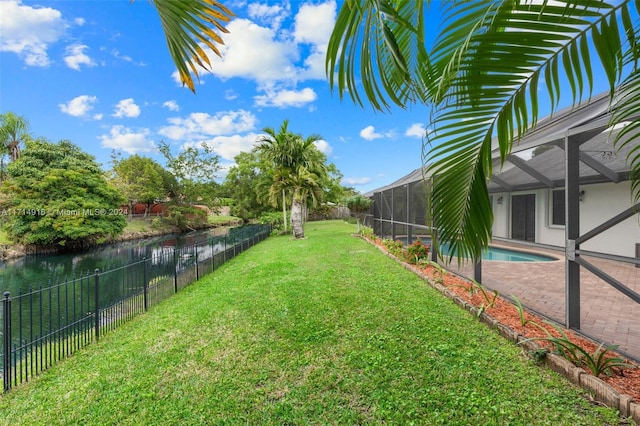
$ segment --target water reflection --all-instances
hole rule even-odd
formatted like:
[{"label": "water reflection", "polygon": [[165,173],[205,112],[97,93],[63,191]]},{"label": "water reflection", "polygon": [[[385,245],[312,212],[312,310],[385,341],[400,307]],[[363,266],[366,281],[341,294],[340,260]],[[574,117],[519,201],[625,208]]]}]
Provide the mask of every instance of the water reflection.
[{"label": "water reflection", "polygon": [[[141,259],[145,257],[151,260],[152,264],[159,262],[161,257],[173,252],[174,247],[180,248],[193,245],[207,240],[214,236],[220,236],[225,234],[227,229],[216,228],[182,234],[173,234],[130,241],[120,242],[96,247],[86,251],[73,253],[38,255],[31,255],[11,260],[0,262],[0,292],[9,291],[13,294],[17,294],[20,290],[24,292],[31,288],[46,287],[57,281],[62,281],[88,273],[98,269],[102,271],[119,267]],[[213,243],[198,247],[198,259],[206,259],[224,250],[224,245],[220,242]]]}]

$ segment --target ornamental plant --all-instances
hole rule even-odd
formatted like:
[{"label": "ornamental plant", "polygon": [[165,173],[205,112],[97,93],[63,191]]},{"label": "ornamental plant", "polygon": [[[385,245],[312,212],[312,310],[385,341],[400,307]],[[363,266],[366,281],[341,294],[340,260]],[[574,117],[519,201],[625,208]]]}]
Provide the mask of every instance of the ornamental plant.
[{"label": "ornamental plant", "polygon": [[403,242],[399,240],[385,239],[384,238],[383,243],[389,253],[396,257],[400,259],[404,258],[406,256]]},{"label": "ornamental plant", "polygon": [[407,261],[412,264],[418,264],[421,260],[428,259],[429,254],[430,250],[430,246],[424,244],[417,238],[412,244],[407,247]]},{"label": "ornamental plant", "polygon": [[608,376],[612,374],[614,368],[621,370],[624,368],[635,368],[632,364],[625,362],[623,358],[616,356],[614,351],[618,350],[618,345],[605,345],[604,342],[597,347],[594,352],[590,352],[579,344],[572,341],[562,329],[551,322],[544,321],[553,327],[561,336],[559,337],[553,336],[548,332],[548,337],[541,337],[524,340],[538,340],[551,342],[554,348],[553,352],[563,357],[579,367],[583,367],[596,377],[604,374]]}]

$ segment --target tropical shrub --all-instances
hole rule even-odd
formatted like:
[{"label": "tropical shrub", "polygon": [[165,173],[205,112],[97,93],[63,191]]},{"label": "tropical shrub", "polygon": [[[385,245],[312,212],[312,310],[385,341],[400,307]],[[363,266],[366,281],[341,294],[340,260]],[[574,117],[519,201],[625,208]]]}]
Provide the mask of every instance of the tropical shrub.
[{"label": "tropical shrub", "polygon": [[418,239],[411,244],[407,248],[407,261],[412,264],[418,264],[421,260],[428,259],[429,254],[430,250],[430,246],[426,245]]},{"label": "tropical shrub", "polygon": [[207,222],[207,212],[199,208],[187,205],[172,205],[169,210],[168,221],[182,230],[193,230],[201,227]]},{"label": "tropical shrub", "polygon": [[543,337],[528,339],[524,341],[535,340],[547,341],[552,344],[554,353],[563,357],[577,366],[585,368],[592,374],[597,377],[603,374],[607,375],[611,375],[614,368],[622,369],[625,368],[634,368],[634,365],[624,362],[623,358],[612,355],[612,351],[617,349],[619,345],[606,345],[602,343],[592,352],[590,352],[579,344],[572,341],[562,329],[551,322],[546,323],[551,325],[561,336],[554,336],[547,332],[549,337]]},{"label": "tropical shrub", "polygon": [[281,212],[272,211],[268,212],[262,212],[258,219],[259,223],[269,225],[271,226],[272,234],[281,234],[284,232],[282,216]]},{"label": "tropical shrub", "polygon": [[363,222],[365,214],[370,208],[373,203],[373,200],[360,194],[358,194],[353,196],[346,199],[345,202],[350,211],[354,214],[356,218],[356,222],[358,226],[358,232],[361,232],[361,223]]},{"label": "tropical shrub", "polygon": [[385,239],[384,238],[383,243],[389,253],[396,257],[400,259],[404,259],[406,257],[406,253],[403,242],[399,240]]},{"label": "tropical shrub", "polygon": [[372,241],[373,241],[376,239],[376,235],[375,235],[373,230],[371,227],[363,226],[361,230],[361,235],[366,238]]}]

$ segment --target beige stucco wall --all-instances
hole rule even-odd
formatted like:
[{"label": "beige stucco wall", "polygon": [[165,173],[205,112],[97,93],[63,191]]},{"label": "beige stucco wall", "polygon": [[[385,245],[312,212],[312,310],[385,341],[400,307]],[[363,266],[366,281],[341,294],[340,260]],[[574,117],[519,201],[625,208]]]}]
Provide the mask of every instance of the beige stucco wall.
[{"label": "beige stucco wall", "polygon": [[[581,186],[581,190],[585,191],[584,198],[580,205],[581,234],[590,230],[620,213],[632,205],[632,200],[629,182],[622,182],[617,184],[609,183],[586,185]],[[640,242],[640,216],[635,215],[583,244],[582,249],[631,257],[635,257],[635,244]],[[565,226],[556,226],[550,225],[550,210],[551,190],[546,189],[532,191],[520,192],[516,194],[536,193],[536,242],[546,244],[563,247],[565,238]],[[492,193],[494,214],[493,235],[497,237],[510,238],[510,193],[505,193]],[[502,195],[502,203],[498,205],[498,200]]]}]

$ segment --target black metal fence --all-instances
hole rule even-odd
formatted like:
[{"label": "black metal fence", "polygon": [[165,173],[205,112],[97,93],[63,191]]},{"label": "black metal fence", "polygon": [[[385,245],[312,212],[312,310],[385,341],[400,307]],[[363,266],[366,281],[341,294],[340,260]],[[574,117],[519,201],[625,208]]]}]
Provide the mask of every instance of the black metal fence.
[{"label": "black metal fence", "polygon": [[145,312],[151,306],[157,304],[206,274],[212,272],[225,262],[268,237],[271,231],[268,225],[251,225],[232,229],[226,235],[211,237],[205,241],[189,246],[178,248],[169,247],[159,254],[133,262],[117,268],[86,272],[80,277],[30,289],[26,292],[15,295],[4,292],[0,309],[1,331],[0,363],[4,392],[36,375],[58,361],[72,354],[135,316]]}]

